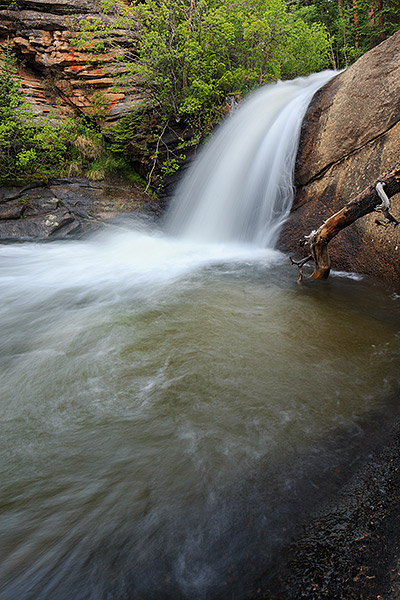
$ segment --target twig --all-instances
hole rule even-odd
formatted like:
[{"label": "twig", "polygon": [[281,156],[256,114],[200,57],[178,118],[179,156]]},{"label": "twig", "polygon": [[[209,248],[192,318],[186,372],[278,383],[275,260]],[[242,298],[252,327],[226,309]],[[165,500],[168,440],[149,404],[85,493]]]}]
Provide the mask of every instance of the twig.
[{"label": "twig", "polygon": [[167,121],[163,129],[161,134],[158,139],[154,156],[153,165],[148,177],[148,182],[144,192],[147,193],[150,187],[153,173],[156,167],[160,143],[168,125],[168,121]]}]

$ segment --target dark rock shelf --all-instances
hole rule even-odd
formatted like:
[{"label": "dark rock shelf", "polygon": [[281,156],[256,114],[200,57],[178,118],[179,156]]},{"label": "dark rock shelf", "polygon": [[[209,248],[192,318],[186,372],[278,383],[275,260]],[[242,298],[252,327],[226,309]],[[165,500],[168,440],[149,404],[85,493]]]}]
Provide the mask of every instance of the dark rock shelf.
[{"label": "dark rock shelf", "polygon": [[74,237],[100,229],[122,214],[137,213],[153,216],[157,214],[158,207],[140,190],[125,182],[116,180],[93,182],[83,178],[54,180],[48,183],[36,182],[23,187],[0,188],[0,242],[37,241]]}]

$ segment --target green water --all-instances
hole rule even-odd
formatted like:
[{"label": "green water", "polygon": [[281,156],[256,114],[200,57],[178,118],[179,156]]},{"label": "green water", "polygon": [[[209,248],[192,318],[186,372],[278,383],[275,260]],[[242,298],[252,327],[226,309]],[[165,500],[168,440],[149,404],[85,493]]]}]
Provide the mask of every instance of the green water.
[{"label": "green water", "polygon": [[366,281],[334,276],[326,282],[297,286],[296,275],[287,258],[279,253],[236,246],[212,247],[167,240],[153,233],[128,231],[105,238],[48,245],[3,246],[0,250],[1,331],[0,378],[0,596],[2,600],[60,600],[244,598],[251,579],[267,570],[302,512],[336,490],[360,458],[369,452],[374,430],[381,435],[399,390],[400,326],[399,298]]}]

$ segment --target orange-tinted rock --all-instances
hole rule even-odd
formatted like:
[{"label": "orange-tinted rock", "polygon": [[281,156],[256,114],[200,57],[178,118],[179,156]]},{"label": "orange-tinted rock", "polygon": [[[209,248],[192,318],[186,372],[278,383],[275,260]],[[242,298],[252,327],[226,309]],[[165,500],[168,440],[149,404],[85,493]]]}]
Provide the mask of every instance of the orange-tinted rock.
[{"label": "orange-tinted rock", "polygon": [[[45,114],[55,108],[63,113],[73,110],[87,112],[93,109],[93,101],[98,99],[99,90],[103,94],[102,101],[109,114],[108,119],[111,123],[115,118],[125,114],[134,107],[146,101],[143,90],[139,89],[134,80],[128,92],[114,89],[115,83],[111,73],[124,74],[124,65],[113,66],[115,55],[109,51],[102,54],[95,54],[78,51],[71,43],[72,32],[76,31],[80,20],[87,19],[101,18],[107,21],[108,17],[101,17],[98,3],[84,0],[41,0],[37,1],[23,0],[19,3],[20,10],[10,9],[12,4],[0,1],[0,60],[2,48],[9,38],[17,55],[22,59],[20,73],[23,88],[36,114]],[[119,39],[123,37],[132,43],[136,40],[136,32],[115,30],[115,37]]]}]

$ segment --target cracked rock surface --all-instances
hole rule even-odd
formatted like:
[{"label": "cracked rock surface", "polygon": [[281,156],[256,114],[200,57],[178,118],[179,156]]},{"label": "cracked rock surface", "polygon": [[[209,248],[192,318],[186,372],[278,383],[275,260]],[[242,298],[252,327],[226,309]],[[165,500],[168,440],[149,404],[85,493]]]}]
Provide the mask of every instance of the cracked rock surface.
[{"label": "cracked rock surface", "polygon": [[[97,0],[22,0],[17,3],[6,0],[0,0],[0,64],[4,47],[8,39],[19,61],[19,72],[23,91],[35,114],[39,116],[55,112],[63,114],[90,114],[100,93],[105,112],[105,121],[109,126],[136,107],[146,103],[148,97],[137,77],[131,77],[130,85],[123,88],[115,86],[114,73],[125,74],[125,67],[121,64],[115,65],[115,53],[113,45],[123,42],[133,49],[137,41],[137,34],[135,30],[112,28],[112,20],[101,11],[100,4]],[[95,22],[97,20],[103,22],[111,31],[107,48],[101,53],[78,51],[73,42],[74,37],[80,26],[81,21]]]},{"label": "cracked rock surface", "polygon": [[107,180],[100,182],[93,182],[83,178],[55,179],[47,183],[36,182],[23,187],[0,188],[0,242],[15,241],[39,241],[79,236],[103,228],[122,215],[128,218],[130,214],[138,213],[155,217],[158,208],[131,185],[119,181]]},{"label": "cracked rock surface", "polygon": [[[280,242],[281,249],[300,255],[299,240],[326,220],[393,166],[400,159],[400,63],[398,59],[400,52],[400,31],[362,57],[352,66],[339,74],[315,95],[303,123],[295,175],[296,193],[291,216],[283,230]],[[400,228],[384,228],[376,225],[376,214],[371,214],[359,220],[340,234],[330,245],[332,268],[364,273],[388,282],[400,288]],[[400,199],[398,195],[393,197],[390,210],[396,218],[400,219]]]}]

